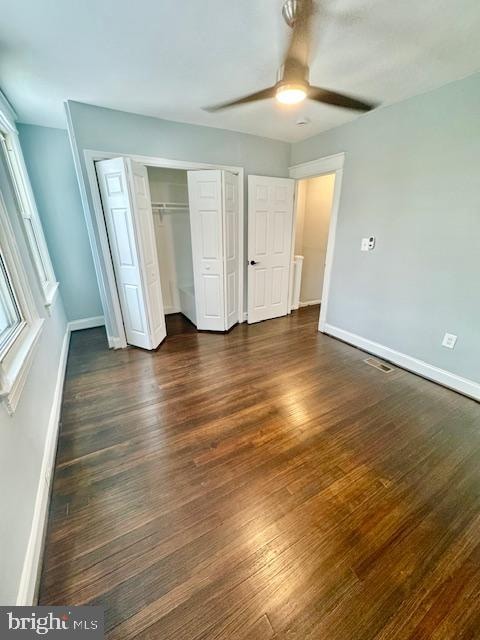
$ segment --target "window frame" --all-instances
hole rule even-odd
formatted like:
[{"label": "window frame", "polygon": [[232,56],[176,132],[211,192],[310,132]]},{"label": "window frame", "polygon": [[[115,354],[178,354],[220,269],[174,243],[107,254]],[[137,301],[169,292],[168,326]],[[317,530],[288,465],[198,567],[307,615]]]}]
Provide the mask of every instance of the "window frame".
[{"label": "window frame", "polygon": [[7,163],[7,168],[10,174],[26,240],[42,295],[44,305],[49,313],[57,295],[59,285],[56,279],[35,200],[31,186],[15,124],[16,116],[4,96],[0,93],[0,143],[3,148]]},{"label": "window frame", "polygon": [[0,396],[10,414],[15,411],[32,362],[34,352],[43,326],[44,320],[39,316],[20,252],[10,220],[2,193],[0,191],[0,245],[7,278],[21,316],[21,322],[12,333],[0,356]]},{"label": "window frame", "polygon": [[[9,173],[14,192],[11,194],[18,203],[19,211],[8,211],[2,191],[0,189],[0,248],[7,281],[18,309],[21,320],[9,337],[0,354],[0,399],[4,404],[8,413],[13,414],[17,406],[32,363],[36,347],[44,325],[44,320],[39,314],[26,268],[25,260],[32,261],[32,255],[29,239],[25,230],[25,222],[15,219],[25,206],[30,214],[38,223],[42,240],[46,249],[44,237],[20,146],[15,124],[16,115],[0,90],[0,130],[11,142],[18,168],[20,178],[11,173],[9,154],[5,153],[6,169]],[[39,294],[42,294],[45,306],[49,310],[53,303],[58,285],[55,281],[47,286],[39,286]],[[26,204],[21,203],[16,192],[18,179]],[[47,278],[54,275],[49,256],[47,251],[49,270],[46,274]],[[37,266],[33,260],[32,272],[38,279]],[[17,238],[17,234],[22,231],[22,238]]]}]

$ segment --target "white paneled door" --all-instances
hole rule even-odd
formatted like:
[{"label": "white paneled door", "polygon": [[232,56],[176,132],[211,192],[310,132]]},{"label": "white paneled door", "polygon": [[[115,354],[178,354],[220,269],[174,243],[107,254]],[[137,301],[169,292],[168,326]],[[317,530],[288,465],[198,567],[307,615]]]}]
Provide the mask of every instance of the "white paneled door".
[{"label": "white paneled door", "polygon": [[239,213],[238,176],[226,171],[222,171],[222,182],[223,204],[224,211],[223,222],[224,251],[225,267],[225,320],[226,324],[225,329],[228,330],[239,321],[239,241]]},{"label": "white paneled door", "polygon": [[166,336],[166,332],[163,303],[148,180],[146,167],[126,158],[120,157],[96,162],[96,167],[114,269],[126,335],[128,344],[148,349],[155,349]]},{"label": "white paneled door", "polygon": [[290,179],[249,175],[248,180],[248,324],[288,314],[288,302],[291,256],[294,191],[294,180]]},{"label": "white paneled door", "polygon": [[228,172],[219,170],[188,171],[188,185],[195,293],[197,328],[201,330],[226,331],[238,321],[238,290],[239,276],[238,251],[239,247],[238,224],[238,177]]}]

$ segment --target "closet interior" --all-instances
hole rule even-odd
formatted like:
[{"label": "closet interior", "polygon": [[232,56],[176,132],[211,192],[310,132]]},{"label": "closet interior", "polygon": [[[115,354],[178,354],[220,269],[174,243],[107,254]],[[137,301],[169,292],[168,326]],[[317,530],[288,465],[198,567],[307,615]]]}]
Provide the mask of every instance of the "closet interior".
[{"label": "closet interior", "polygon": [[177,313],[182,313],[196,326],[196,313],[194,279],[187,175],[188,171],[154,167],[147,167],[158,258],[165,315]]}]

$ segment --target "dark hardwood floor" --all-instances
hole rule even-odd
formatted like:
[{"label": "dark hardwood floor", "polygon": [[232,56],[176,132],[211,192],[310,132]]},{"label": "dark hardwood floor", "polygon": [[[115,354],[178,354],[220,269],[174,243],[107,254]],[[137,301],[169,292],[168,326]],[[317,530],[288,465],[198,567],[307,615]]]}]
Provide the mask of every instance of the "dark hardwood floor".
[{"label": "dark hardwood floor", "polygon": [[72,334],[40,598],[41,604],[102,604],[105,608],[108,637],[120,640],[391,640],[469,640],[480,636],[480,405],[398,368],[388,375],[364,364],[365,353],[317,332],[318,308],[311,307],[287,317],[251,326],[240,325],[226,335],[196,333],[176,316],[169,321],[170,336],[156,354],[134,349],[109,352],[102,328]]}]

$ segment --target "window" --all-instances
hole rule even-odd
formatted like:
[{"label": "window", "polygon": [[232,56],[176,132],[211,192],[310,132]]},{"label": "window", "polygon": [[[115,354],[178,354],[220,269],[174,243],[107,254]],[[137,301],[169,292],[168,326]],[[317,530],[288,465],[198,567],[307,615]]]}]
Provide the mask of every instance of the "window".
[{"label": "window", "polygon": [[[14,413],[32,361],[34,352],[43,324],[36,307],[25,265],[31,262],[37,272],[38,268],[32,252],[33,261],[28,254],[32,239],[38,240],[35,229],[35,215],[31,215],[33,236],[29,237],[22,227],[23,214],[21,188],[12,172],[13,163],[7,155],[8,146],[4,137],[0,151],[0,398],[4,403],[9,413]],[[0,132],[4,123],[2,107],[3,98],[0,92]],[[48,276],[48,263],[47,270],[39,283],[46,283]],[[41,290],[45,293],[49,288],[42,285]],[[21,236],[25,236],[27,240],[26,247]]]},{"label": "window", "polygon": [[28,175],[26,170],[17,132],[14,125],[15,115],[0,92],[0,144],[14,190],[18,208],[23,222],[25,235],[42,292],[45,305],[48,309],[52,304],[58,289],[58,284],[56,280],[35,202]]},{"label": "window", "polygon": [[23,222],[25,233],[39,282],[43,293],[44,301],[47,306],[51,305],[58,287],[53,270],[40,221],[26,175],[17,134],[1,132],[0,140],[15,193],[17,203]]},{"label": "window", "polygon": [[22,322],[22,317],[14,292],[12,284],[7,272],[5,262],[3,257],[0,253],[0,358],[7,350],[10,343]]},{"label": "window", "polygon": [[15,410],[33,357],[34,348],[38,340],[43,323],[38,314],[11,223],[7,211],[3,195],[0,190],[0,397],[11,414]]}]

